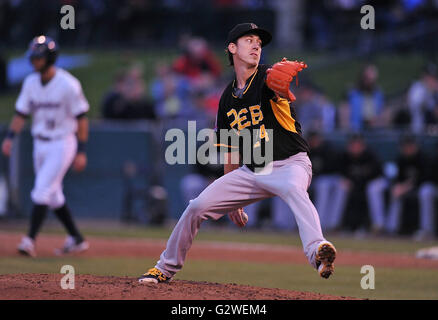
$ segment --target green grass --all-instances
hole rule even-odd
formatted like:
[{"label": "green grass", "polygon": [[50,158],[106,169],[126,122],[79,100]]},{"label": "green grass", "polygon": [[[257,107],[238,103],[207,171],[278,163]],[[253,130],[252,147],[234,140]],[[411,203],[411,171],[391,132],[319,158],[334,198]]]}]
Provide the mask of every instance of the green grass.
[{"label": "green grass", "polygon": [[[189,259],[181,272],[177,274],[177,279],[243,284],[264,287],[303,291],[308,291],[341,296],[348,296],[371,299],[438,299],[438,277],[436,270],[426,269],[376,267],[375,290],[363,290],[360,286],[361,275],[359,266],[337,266],[335,275],[329,280],[321,279],[309,265],[275,263],[271,264],[250,262],[209,261]],[[158,258],[135,258],[131,257],[93,258],[70,257],[64,258],[40,258],[32,260],[20,257],[0,258],[0,274],[15,273],[59,273],[62,266],[68,264],[74,266],[77,274],[111,275],[136,277],[155,264]],[[214,241],[302,246],[297,234],[291,234],[268,232],[258,232],[246,230],[225,230],[204,228],[199,233],[195,242]],[[370,239],[362,240],[340,236],[327,238],[335,243],[339,251],[346,250],[395,253],[399,252],[412,253],[421,247],[438,244],[438,243],[417,243],[401,239]],[[155,239],[166,240],[171,232],[170,228],[150,228],[102,225],[97,228],[82,222],[81,226],[86,236]],[[64,234],[63,230],[58,226],[50,224],[43,229],[44,234]],[[1,225],[0,230],[11,232],[24,232],[23,226]]]},{"label": "green grass", "polygon": [[[297,232],[291,232],[255,231],[244,229],[217,229],[201,228],[195,240],[196,242],[201,241],[233,242],[242,243],[266,244],[279,245],[289,245],[301,247],[302,244]],[[426,242],[415,242],[408,238],[375,238],[371,237],[363,239],[357,239],[351,236],[343,236],[326,234],[327,239],[333,242],[339,250],[347,250],[354,251],[402,253],[412,254],[422,248],[432,246],[438,246],[438,240]],[[131,238],[158,239],[167,240],[171,233],[172,228],[158,228],[131,226],[112,226],[90,227],[85,223],[80,223],[81,229],[86,236]],[[49,234],[64,234],[65,232],[62,228],[56,225],[45,226],[42,232]],[[22,226],[0,226],[0,230],[11,231],[23,233],[27,230]]]},{"label": "green grass", "polygon": [[[301,241],[297,232],[265,232],[245,230],[209,229],[206,230],[200,229],[195,241],[209,241],[230,242],[263,244],[302,246]],[[438,241],[430,242],[414,242],[410,239],[398,239],[394,238],[390,239],[376,238],[357,239],[350,237],[336,235],[330,236],[330,233],[326,238],[334,243],[340,250],[344,249],[356,251],[384,252],[401,253],[414,253],[419,249],[429,246],[438,246]],[[93,229],[83,229],[86,234],[98,236],[107,236],[135,238],[150,238],[167,240],[172,230],[167,228],[132,228],[122,229],[97,230]],[[59,233],[64,231],[58,229]]]},{"label": "green grass", "polygon": [[[146,84],[149,84],[155,73],[155,68],[158,62],[171,62],[178,54],[178,50],[161,50],[156,48],[145,50],[95,50],[87,52],[79,51],[68,51],[68,53],[87,53],[91,55],[92,61],[90,66],[75,69],[71,71],[81,82],[86,96],[90,103],[91,109],[89,114],[93,118],[98,118],[100,114],[100,105],[104,94],[109,89],[118,70],[128,67],[136,63],[141,63],[144,68],[144,76]],[[290,51],[270,50],[267,63],[272,63],[278,61],[284,56],[293,59],[305,60],[308,64],[307,74],[317,85],[321,87],[330,98],[337,103],[343,99],[347,89],[356,83],[358,73],[365,61],[361,59],[353,59],[331,63],[335,57],[327,54],[307,52],[298,53]],[[387,95],[399,93],[406,88],[419,74],[425,62],[424,57],[419,54],[400,54],[396,55],[386,54],[380,54],[373,60],[379,69],[379,84]],[[0,95],[0,122],[9,121],[14,111],[14,107],[18,92],[12,92]],[[221,50],[215,50],[226,71],[231,71],[226,66],[226,57]],[[22,55],[22,52],[13,51],[6,54],[9,58]]]},{"label": "green grass", "polygon": [[[261,232],[242,230],[237,230],[233,231],[227,230],[201,230],[196,237],[196,241],[209,241],[230,242],[279,245],[291,245],[301,247],[302,244],[297,232],[291,233]],[[377,239],[373,238],[363,239],[356,239],[351,237],[333,236],[327,235],[328,240],[333,242],[339,250],[344,249],[358,251],[405,253],[413,253],[426,246],[431,246],[438,245],[438,241],[425,243],[414,242],[409,239]],[[84,230],[86,234],[98,236],[132,237],[145,238],[150,238],[167,240],[171,232],[171,229],[157,229],[139,229],[117,230]]]},{"label": "green grass", "polygon": [[[217,282],[222,283],[233,283],[272,288],[279,288],[291,290],[316,292],[326,294],[372,299],[438,299],[438,277],[435,270],[398,269],[394,268],[375,268],[375,290],[363,290],[360,285],[361,275],[359,267],[338,267],[334,276],[330,280],[321,279],[310,266],[303,265],[268,264],[247,262],[202,261],[193,259],[187,262],[183,270],[177,274],[176,279]],[[76,274],[88,274],[137,277],[155,264],[156,259],[118,258],[43,258],[32,260],[19,257],[15,258],[0,258],[0,274],[15,273],[59,273],[62,266],[68,264],[74,266]]]},{"label": "green grass", "polygon": [[[379,75],[378,84],[383,91],[386,97],[396,95],[402,94],[419,75],[425,63],[425,59],[421,56],[417,54],[402,54],[404,55],[380,54],[372,61],[377,67],[379,71]],[[358,75],[366,61],[361,59],[353,59],[313,70],[309,69],[310,75],[317,85],[323,89],[330,99],[337,103],[345,99],[347,90],[357,84]]]},{"label": "green grass", "polygon": [[[87,52],[79,51],[68,51],[67,54],[89,54],[92,60],[90,66],[73,69],[70,72],[80,80],[85,94],[90,104],[90,117],[95,118],[100,117],[100,106],[103,96],[109,89],[118,71],[138,63],[142,64],[144,72],[144,78],[147,84],[148,84],[154,75],[157,62],[164,61],[171,62],[177,54],[177,50],[170,51],[148,50],[147,52],[143,51],[117,50],[106,51],[102,50],[96,50]],[[18,92],[12,92],[0,95],[0,122],[8,121],[13,114]],[[13,52],[8,55],[9,58],[23,55],[21,53]]]}]

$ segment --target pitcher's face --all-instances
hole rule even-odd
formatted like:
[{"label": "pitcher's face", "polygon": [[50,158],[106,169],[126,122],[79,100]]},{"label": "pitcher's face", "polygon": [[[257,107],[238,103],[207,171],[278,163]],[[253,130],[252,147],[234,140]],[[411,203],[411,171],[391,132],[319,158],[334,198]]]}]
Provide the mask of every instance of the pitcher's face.
[{"label": "pitcher's face", "polygon": [[254,34],[248,34],[243,36],[238,39],[236,44],[232,43],[229,45],[229,49],[232,54],[234,54],[234,59],[239,60],[250,66],[254,66],[258,65],[260,61],[261,53],[262,42],[259,36]]}]

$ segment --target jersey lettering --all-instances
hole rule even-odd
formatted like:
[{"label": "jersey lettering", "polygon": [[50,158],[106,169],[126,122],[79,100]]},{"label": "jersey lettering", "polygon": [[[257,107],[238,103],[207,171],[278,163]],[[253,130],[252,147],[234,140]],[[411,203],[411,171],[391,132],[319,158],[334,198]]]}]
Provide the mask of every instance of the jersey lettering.
[{"label": "jersey lettering", "polygon": [[[250,108],[242,108],[238,113],[235,109],[231,109],[227,114],[228,118],[233,117],[233,121],[230,123],[230,127],[234,128],[237,124],[237,130],[239,131],[251,125],[256,125],[260,123],[263,119],[263,114],[260,108],[260,105],[253,106],[248,107]],[[247,117],[248,109],[251,116],[251,120],[248,120]]]},{"label": "jersey lettering", "polygon": [[46,122],[46,129],[49,130],[53,130],[55,127],[55,120],[51,119],[47,119]]},{"label": "jersey lettering", "polygon": [[249,109],[251,114],[252,122],[253,125],[257,125],[259,122],[263,120],[263,114],[261,110],[260,109],[260,105],[256,105],[254,106],[250,106]]},{"label": "jersey lettering", "polygon": [[39,73],[33,73],[27,76],[23,84],[22,89],[16,103],[16,110],[21,113],[27,115],[32,116],[32,136],[42,136],[50,138],[60,138],[68,135],[73,134],[77,131],[77,116],[83,114],[89,110],[89,105],[83,94],[82,88],[79,81],[68,72],[60,68],[56,68],[55,76],[44,87],[41,83]]}]

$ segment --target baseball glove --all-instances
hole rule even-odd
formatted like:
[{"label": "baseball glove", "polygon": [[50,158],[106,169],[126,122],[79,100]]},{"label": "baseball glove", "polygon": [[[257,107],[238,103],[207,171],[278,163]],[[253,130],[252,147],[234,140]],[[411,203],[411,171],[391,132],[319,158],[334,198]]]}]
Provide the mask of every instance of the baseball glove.
[{"label": "baseball glove", "polygon": [[290,90],[290,84],[295,76],[298,85],[298,79],[297,74],[308,66],[303,62],[293,61],[289,61],[284,57],[281,62],[275,63],[272,67],[267,70],[267,74],[266,83],[268,87],[281,97],[287,99],[291,102],[295,101],[296,97],[294,95]]}]

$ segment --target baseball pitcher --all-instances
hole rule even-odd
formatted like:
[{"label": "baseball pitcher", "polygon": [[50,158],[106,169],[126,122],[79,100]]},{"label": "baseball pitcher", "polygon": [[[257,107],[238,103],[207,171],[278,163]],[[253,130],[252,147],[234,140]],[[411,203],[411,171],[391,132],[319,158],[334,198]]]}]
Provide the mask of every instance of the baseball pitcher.
[{"label": "baseball pitcher", "polygon": [[28,55],[35,71],[24,80],[20,94],[16,102],[16,112],[13,118],[6,137],[2,145],[2,151],[6,157],[10,155],[14,138],[22,129],[28,117],[32,116],[32,127],[31,131],[34,143],[33,156],[34,168],[36,176],[34,185],[31,195],[33,206],[29,230],[27,236],[23,237],[17,249],[21,254],[32,257],[36,257],[35,239],[44,220],[48,209],[52,209],[57,217],[65,227],[69,235],[66,239],[63,248],[55,250],[55,254],[63,254],[86,251],[89,246],[75,225],[63,193],[62,182],[65,175],[72,163],[75,170],[80,171],[85,168],[87,161],[85,150],[85,144],[88,138],[88,121],[85,115],[89,109],[89,105],[83,94],[81,86],[77,79],[65,70],[54,66],[58,53],[58,47],[54,40],[43,35],[33,39],[29,45]]},{"label": "baseball pitcher", "polygon": [[298,72],[308,66],[302,62],[283,60],[270,67],[259,64],[262,48],[271,41],[271,34],[252,23],[243,23],[234,27],[229,33],[226,45],[230,64],[234,67],[235,78],[225,89],[220,100],[216,123],[216,130],[218,134],[223,130],[233,131],[238,135],[245,130],[257,133],[258,141],[252,144],[252,153],[269,143],[273,144],[272,155],[268,174],[255,161],[239,166],[240,161],[248,150],[239,142],[235,144],[222,142],[217,145],[225,151],[224,175],[213,182],[196,198],[191,200],[174,229],[156,266],[140,277],[139,282],[151,282],[156,283],[167,282],[182,268],[189,250],[202,222],[208,219],[218,219],[227,213],[234,223],[241,227],[247,223],[247,217],[242,208],[257,201],[274,196],[280,196],[294,213],[305,253],[309,262],[318,272],[321,277],[328,278],[334,271],[335,247],[323,237],[318,214],[308,195],[307,190],[311,182],[312,168],[308,155],[309,149],[307,142],[302,137],[300,123],[296,120],[295,111],[290,104],[296,100],[289,88],[291,82]]}]

